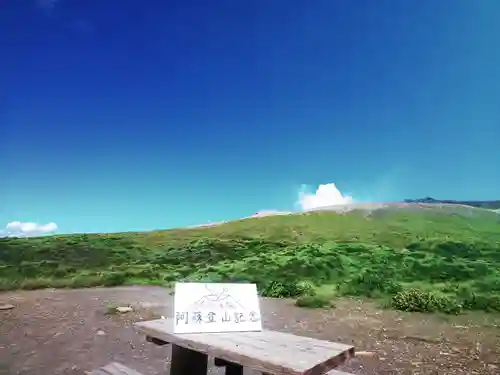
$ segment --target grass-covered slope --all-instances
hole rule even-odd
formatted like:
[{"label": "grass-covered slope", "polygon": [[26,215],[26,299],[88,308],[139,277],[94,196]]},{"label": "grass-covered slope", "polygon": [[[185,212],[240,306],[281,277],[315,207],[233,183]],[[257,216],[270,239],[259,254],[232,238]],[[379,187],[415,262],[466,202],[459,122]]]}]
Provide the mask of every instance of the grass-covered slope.
[{"label": "grass-covered slope", "polygon": [[500,310],[500,214],[480,211],[449,214],[432,210],[380,210],[372,212],[353,211],[341,215],[329,212],[320,212],[298,215],[275,216],[238,221],[208,228],[97,235],[70,235],[22,239],[0,238],[0,287],[4,289],[54,287],[78,287],[135,283],[168,284],[177,280],[244,281],[256,282],[263,295],[282,297],[301,297],[303,304],[316,305],[323,295],[354,295],[381,298],[402,310],[455,312],[463,309]]},{"label": "grass-covered slope", "polygon": [[403,202],[410,203],[417,203],[440,204],[448,204],[465,205],[474,207],[479,208],[495,210],[500,209],[500,200],[482,201],[468,201],[446,200],[438,200],[431,197],[425,197],[427,198],[415,199],[407,199]]}]

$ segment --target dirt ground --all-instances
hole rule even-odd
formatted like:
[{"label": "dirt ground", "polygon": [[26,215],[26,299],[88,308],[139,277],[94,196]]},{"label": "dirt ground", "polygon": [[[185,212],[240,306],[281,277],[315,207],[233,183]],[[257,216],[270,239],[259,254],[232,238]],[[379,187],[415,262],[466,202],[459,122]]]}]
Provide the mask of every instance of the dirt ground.
[{"label": "dirt ground", "polygon": [[[164,288],[142,287],[101,288],[103,289],[25,291],[0,294],[0,304],[9,303],[15,306],[13,310],[0,311],[0,375],[46,375],[79,374],[113,361],[118,361],[147,375],[164,374],[168,364],[169,349],[146,342],[144,337],[135,331],[132,325],[136,321],[156,318],[162,315],[171,316],[172,298]],[[335,309],[323,310],[302,309],[293,306],[293,301],[269,299],[263,299],[261,303],[265,328],[294,333],[354,345],[359,355],[340,369],[355,374],[436,374],[463,375],[467,374],[500,375],[500,316],[478,314],[447,318],[434,315],[408,314],[378,309],[373,303],[351,300],[339,300]],[[115,315],[106,314],[109,306],[134,306],[134,312]]]}]

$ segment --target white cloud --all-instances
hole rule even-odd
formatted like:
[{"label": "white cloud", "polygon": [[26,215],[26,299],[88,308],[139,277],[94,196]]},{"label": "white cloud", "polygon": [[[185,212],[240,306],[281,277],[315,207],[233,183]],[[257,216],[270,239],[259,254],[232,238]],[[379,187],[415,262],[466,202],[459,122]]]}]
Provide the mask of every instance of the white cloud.
[{"label": "white cloud", "polygon": [[26,222],[14,221],[8,223],[5,230],[2,232],[0,232],[0,237],[28,237],[39,236],[55,232],[58,228],[56,223],[52,222],[45,224],[39,224],[31,222]]},{"label": "white cloud", "polygon": [[348,195],[343,195],[339,190],[334,183],[320,184],[315,192],[307,192],[307,186],[303,186],[299,192],[297,204],[302,210],[310,210],[318,208],[331,206],[348,204],[353,203],[353,198]]}]

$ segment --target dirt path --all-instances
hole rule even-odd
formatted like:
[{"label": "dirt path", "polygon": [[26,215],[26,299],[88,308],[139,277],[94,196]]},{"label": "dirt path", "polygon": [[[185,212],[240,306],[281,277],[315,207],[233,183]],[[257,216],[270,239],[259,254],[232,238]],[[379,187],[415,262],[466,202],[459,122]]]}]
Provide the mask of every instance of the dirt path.
[{"label": "dirt path", "polygon": [[[109,289],[59,290],[28,291],[0,294],[0,302],[16,305],[14,309],[0,312],[0,375],[46,375],[79,374],[114,360],[134,368],[146,375],[163,374],[169,350],[146,342],[132,327],[132,322],[154,318],[160,315],[170,316],[172,299],[164,289],[153,287],[126,287]],[[293,301],[264,299],[262,303],[265,327],[334,341],[354,344],[357,351],[369,352],[351,361],[342,369],[356,374],[385,375],[407,374],[500,375],[500,320],[498,316],[478,315],[447,318],[417,314],[406,314],[378,309],[371,303],[341,299],[334,310],[310,310],[293,307]],[[128,304],[135,306],[135,312],[120,315],[105,315],[106,307]]]}]

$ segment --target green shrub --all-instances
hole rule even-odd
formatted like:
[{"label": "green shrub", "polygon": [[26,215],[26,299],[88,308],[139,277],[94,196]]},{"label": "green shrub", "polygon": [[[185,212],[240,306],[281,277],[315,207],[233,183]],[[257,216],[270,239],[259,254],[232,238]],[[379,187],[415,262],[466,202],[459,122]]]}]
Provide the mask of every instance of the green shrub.
[{"label": "green shrub", "polygon": [[289,298],[296,297],[302,295],[303,291],[300,287],[298,283],[294,282],[280,282],[270,281],[272,282],[265,283],[263,287],[260,288],[260,294],[265,297],[278,298]]},{"label": "green shrub", "polygon": [[297,282],[293,281],[283,282],[278,282],[272,281],[268,283],[264,283],[265,286],[259,289],[262,296],[276,298],[291,298],[301,296],[313,296],[315,293],[315,288],[313,284],[309,282],[305,281],[301,281]]},{"label": "green shrub", "polygon": [[341,292],[346,295],[361,296],[373,297],[385,294],[394,294],[399,292],[402,288],[401,284],[396,279],[392,270],[388,269],[386,270],[378,269],[365,269],[351,280],[341,286]]},{"label": "green shrub", "polygon": [[394,295],[391,302],[392,307],[398,310],[409,312],[440,312],[452,314],[456,314],[461,312],[462,306],[455,300],[445,295],[441,295],[426,291],[415,289],[409,289],[398,292]]},{"label": "green shrub", "polygon": [[1,279],[0,280],[0,292],[4,291],[8,291],[13,290],[20,289],[20,284],[19,280],[15,279],[11,279],[3,278]]},{"label": "green shrub", "polygon": [[60,266],[53,270],[53,277],[58,278],[66,278],[77,273],[76,268],[67,266]]},{"label": "green shrub", "polygon": [[464,309],[491,312],[495,311],[500,313],[500,295],[496,294],[492,294],[478,293],[472,292],[467,295],[463,295],[461,300],[463,305]]},{"label": "green shrub", "polygon": [[50,288],[54,286],[53,280],[42,278],[34,278],[32,279],[26,279],[21,281],[20,284],[20,289],[27,290],[32,290]]},{"label": "green shrub", "polygon": [[332,297],[324,294],[319,294],[315,295],[307,295],[299,297],[294,304],[298,307],[314,308],[335,307],[333,300],[332,302]]},{"label": "green shrub", "polygon": [[310,281],[306,280],[304,280],[296,283],[296,287],[299,294],[297,295],[302,296],[312,296],[316,295],[316,288],[314,284]]},{"label": "green shrub", "polygon": [[102,279],[102,285],[110,287],[111,286],[119,286],[125,284],[127,277],[126,273],[122,272],[110,272],[108,273],[104,273]]},{"label": "green shrub", "polygon": [[103,276],[101,275],[76,275],[76,276],[68,280],[67,283],[66,287],[73,288],[86,288],[91,287],[102,286],[104,285]]}]

